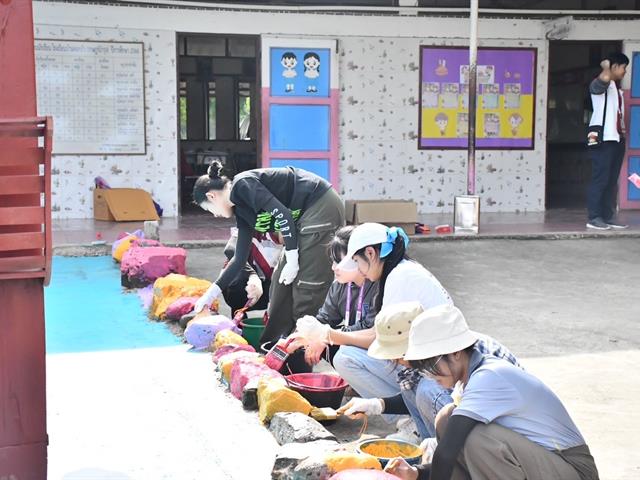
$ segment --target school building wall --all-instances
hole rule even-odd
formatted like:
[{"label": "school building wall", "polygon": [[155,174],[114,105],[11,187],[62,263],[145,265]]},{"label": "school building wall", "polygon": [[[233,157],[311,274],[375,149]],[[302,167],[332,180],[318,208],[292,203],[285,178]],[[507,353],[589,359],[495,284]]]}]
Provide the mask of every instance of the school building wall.
[{"label": "school building wall", "polygon": [[[291,36],[292,37],[338,38],[340,88],[340,193],[347,199],[415,199],[422,213],[451,212],[454,195],[466,193],[466,150],[418,150],[419,45],[466,45],[468,36],[468,22],[463,18],[435,17],[342,15],[271,12],[150,8],[45,2],[34,1],[35,38],[125,41],[142,41],[145,45],[145,86],[147,155],[68,155],[54,157],[53,197],[54,216],[58,218],[88,218],[92,216],[91,190],[94,176],[103,175],[113,186],[145,188],[165,209],[165,216],[178,215],[176,85],[176,32]],[[482,197],[482,211],[487,212],[522,211],[544,211],[545,177],[548,45],[542,19],[481,19],[478,28],[480,46],[507,47],[534,47],[538,49],[535,112],[535,150],[477,151],[477,191]],[[640,20],[575,20],[568,40],[623,40],[626,53],[640,49]]]}]

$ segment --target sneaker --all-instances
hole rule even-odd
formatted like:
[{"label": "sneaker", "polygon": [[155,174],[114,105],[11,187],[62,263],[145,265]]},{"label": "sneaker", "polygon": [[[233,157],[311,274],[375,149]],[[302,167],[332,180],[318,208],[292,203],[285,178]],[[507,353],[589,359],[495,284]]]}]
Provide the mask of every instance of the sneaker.
[{"label": "sneaker", "polygon": [[397,429],[396,433],[389,435],[385,438],[392,440],[400,440],[408,442],[417,445],[419,445],[421,441],[420,435],[418,434],[417,427],[413,419],[409,417],[410,418],[404,418],[399,420],[396,425]]},{"label": "sneaker", "polygon": [[627,226],[629,225],[625,224],[618,223],[612,220],[609,220],[605,222],[610,228],[615,229],[626,229],[629,227]]},{"label": "sneaker", "polygon": [[587,224],[586,225],[587,228],[589,228],[597,230],[607,230],[611,229],[611,226],[605,222],[600,218],[594,218],[596,219],[589,220]]}]

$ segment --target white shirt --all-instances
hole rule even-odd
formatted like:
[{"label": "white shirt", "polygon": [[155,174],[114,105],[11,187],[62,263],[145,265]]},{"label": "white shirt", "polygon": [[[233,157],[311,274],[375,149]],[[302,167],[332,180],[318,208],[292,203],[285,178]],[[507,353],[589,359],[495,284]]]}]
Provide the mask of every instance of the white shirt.
[{"label": "white shirt", "polygon": [[[621,93],[619,94],[615,83],[612,79],[609,84],[608,89],[606,93],[607,97],[607,109],[604,128],[603,141],[620,141],[620,136],[618,132],[617,125],[618,115],[622,114],[621,123],[624,126],[624,102]],[[591,97],[593,108],[593,113],[590,121],[589,126],[598,125],[602,125],[603,112],[605,100],[605,94],[596,95],[591,93]]]},{"label": "white shirt", "polygon": [[428,270],[418,263],[410,260],[403,260],[389,273],[384,288],[383,307],[405,302],[418,301],[425,310],[444,304],[453,305],[453,302],[449,294],[436,278]]}]

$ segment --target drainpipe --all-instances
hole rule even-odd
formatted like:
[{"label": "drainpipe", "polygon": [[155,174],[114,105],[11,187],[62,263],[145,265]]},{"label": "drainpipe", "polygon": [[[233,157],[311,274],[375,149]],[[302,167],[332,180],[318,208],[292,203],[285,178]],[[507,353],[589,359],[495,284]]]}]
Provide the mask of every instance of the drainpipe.
[{"label": "drainpipe", "polygon": [[468,154],[467,177],[467,195],[475,195],[475,182],[476,165],[475,158],[476,130],[477,76],[477,36],[478,14],[478,0],[471,0],[470,15],[469,59],[469,104],[468,119]]}]

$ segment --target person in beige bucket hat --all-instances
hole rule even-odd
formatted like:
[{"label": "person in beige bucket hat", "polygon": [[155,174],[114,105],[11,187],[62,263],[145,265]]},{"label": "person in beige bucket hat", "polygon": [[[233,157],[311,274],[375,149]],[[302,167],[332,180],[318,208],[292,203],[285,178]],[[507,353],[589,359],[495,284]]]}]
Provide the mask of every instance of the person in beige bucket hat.
[{"label": "person in beige bucket hat", "polygon": [[464,387],[459,404],[455,407],[434,453],[432,463],[413,467],[401,459],[393,459],[387,466],[386,470],[402,479],[428,479],[519,480],[525,478],[529,480],[595,480],[599,478],[595,462],[582,436],[558,397],[538,379],[524,370],[502,359],[483,354],[475,347],[480,336],[470,330],[461,311],[453,306],[442,306],[424,311],[412,322],[405,359],[424,376],[432,378],[448,389],[459,381]]},{"label": "person in beige bucket hat", "polygon": [[376,336],[368,351],[369,356],[383,360],[393,360],[402,359],[407,349],[410,331],[412,322],[425,311],[419,302],[406,302],[393,305],[385,308],[376,316],[375,323]]},{"label": "person in beige bucket hat", "polygon": [[[393,380],[398,392],[377,397],[370,396],[363,398],[353,398],[342,410],[348,415],[358,412],[370,415],[387,414],[401,415],[411,414],[420,441],[435,437],[435,417],[443,407],[452,402],[451,392],[433,379],[424,376],[410,366],[404,358],[409,345],[409,340],[414,331],[413,326],[418,319],[434,312],[444,312],[449,315],[462,315],[460,311],[451,305],[435,307],[425,310],[419,302],[404,302],[384,307],[375,319],[375,340],[370,346],[367,352],[372,362],[386,362],[395,367]],[[494,339],[485,335],[474,333],[469,344],[483,354],[503,358],[519,367],[518,361],[509,350]],[[405,431],[404,437],[395,436],[392,438],[414,441],[418,441]],[[371,372],[365,379],[373,381],[376,373],[380,375],[384,373]]]}]

